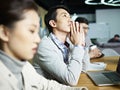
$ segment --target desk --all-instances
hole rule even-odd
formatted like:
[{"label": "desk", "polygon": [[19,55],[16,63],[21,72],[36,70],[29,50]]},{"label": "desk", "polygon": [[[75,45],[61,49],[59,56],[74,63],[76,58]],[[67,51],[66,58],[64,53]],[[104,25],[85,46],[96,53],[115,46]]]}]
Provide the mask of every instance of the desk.
[{"label": "desk", "polygon": [[[86,73],[82,73],[78,82],[77,86],[84,86],[88,87],[89,90],[120,90],[120,85],[118,86],[96,86],[87,75]],[[116,69],[119,57],[117,56],[114,56],[110,57],[105,57],[97,59],[94,59],[90,61],[93,62],[99,62],[97,61],[102,62],[108,63],[107,64],[107,66],[105,70],[111,70],[115,71]]]}]

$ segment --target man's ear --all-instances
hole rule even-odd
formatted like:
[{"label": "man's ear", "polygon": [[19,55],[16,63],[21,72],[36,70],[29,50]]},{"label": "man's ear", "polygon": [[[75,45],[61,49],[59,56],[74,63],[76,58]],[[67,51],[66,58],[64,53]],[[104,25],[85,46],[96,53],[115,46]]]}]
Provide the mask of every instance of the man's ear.
[{"label": "man's ear", "polygon": [[51,26],[52,27],[56,27],[56,22],[54,20],[50,20],[49,23]]},{"label": "man's ear", "polygon": [[0,25],[0,39],[4,41],[8,41],[8,30],[7,29],[4,25]]}]

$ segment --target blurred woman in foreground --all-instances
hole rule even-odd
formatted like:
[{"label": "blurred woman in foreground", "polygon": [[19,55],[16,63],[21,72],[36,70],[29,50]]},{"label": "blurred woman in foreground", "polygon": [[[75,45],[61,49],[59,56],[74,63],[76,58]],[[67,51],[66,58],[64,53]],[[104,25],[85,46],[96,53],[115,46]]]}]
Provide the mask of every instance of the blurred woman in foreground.
[{"label": "blurred woman in foreground", "polygon": [[38,9],[34,1],[30,0],[0,0],[0,90],[44,90],[74,90],[78,89],[76,90],[88,89],[84,87],[71,87],[63,85],[51,80],[48,80],[41,76],[37,74],[35,70],[31,64],[26,60],[28,60],[32,59],[37,50],[38,44],[40,41],[39,34],[38,36],[39,28],[39,17],[38,12],[37,14]]}]

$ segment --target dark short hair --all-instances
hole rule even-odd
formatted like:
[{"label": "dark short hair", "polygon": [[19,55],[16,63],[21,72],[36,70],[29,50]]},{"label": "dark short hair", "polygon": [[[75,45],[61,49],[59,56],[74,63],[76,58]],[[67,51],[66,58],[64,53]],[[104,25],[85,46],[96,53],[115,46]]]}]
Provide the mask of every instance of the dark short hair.
[{"label": "dark short hair", "polygon": [[32,9],[38,12],[38,8],[34,1],[35,0],[0,0],[0,25],[4,25],[8,27],[11,27],[14,23],[15,22],[20,20],[23,19],[22,14],[23,16],[22,12],[23,14],[24,10],[32,10]]},{"label": "dark short hair", "polygon": [[120,37],[118,34],[115,34],[114,37]]},{"label": "dark short hair", "polygon": [[51,7],[48,11],[48,12],[45,16],[44,20],[47,28],[48,28],[49,32],[52,32],[53,31],[52,28],[49,23],[50,20],[55,20],[56,22],[57,11],[56,13],[57,9],[65,9],[68,13],[69,11],[69,10],[67,6],[63,5],[58,5]]},{"label": "dark short hair", "polygon": [[80,23],[84,23],[88,25],[89,23],[87,19],[83,17],[77,17],[75,21]]}]

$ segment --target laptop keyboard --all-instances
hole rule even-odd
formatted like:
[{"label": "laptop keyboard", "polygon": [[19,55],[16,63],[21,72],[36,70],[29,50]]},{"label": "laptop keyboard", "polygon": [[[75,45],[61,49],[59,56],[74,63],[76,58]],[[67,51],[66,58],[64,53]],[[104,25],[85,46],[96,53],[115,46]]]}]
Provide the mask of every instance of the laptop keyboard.
[{"label": "laptop keyboard", "polygon": [[113,82],[120,82],[120,75],[118,73],[114,72],[111,72],[107,73],[102,73],[107,77]]}]

